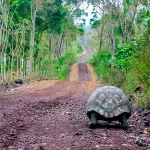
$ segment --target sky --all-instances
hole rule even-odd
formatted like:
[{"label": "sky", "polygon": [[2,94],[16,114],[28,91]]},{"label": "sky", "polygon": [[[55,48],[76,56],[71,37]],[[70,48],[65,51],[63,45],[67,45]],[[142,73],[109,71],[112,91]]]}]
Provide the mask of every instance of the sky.
[{"label": "sky", "polygon": [[88,14],[88,17],[84,17],[85,20],[86,18],[86,25],[88,26],[90,22],[90,19],[93,17],[91,13],[93,9],[93,6],[92,5],[88,5],[85,1],[80,7],[80,8],[85,10]]}]

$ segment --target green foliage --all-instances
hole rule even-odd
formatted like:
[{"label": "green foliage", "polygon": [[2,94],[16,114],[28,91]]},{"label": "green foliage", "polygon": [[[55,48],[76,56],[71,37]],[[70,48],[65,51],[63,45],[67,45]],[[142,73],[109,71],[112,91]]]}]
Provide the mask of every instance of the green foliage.
[{"label": "green foliage", "polygon": [[99,53],[92,56],[92,58],[90,58],[90,62],[95,66],[98,64],[100,64],[100,62],[104,64],[106,66],[110,65],[109,64],[110,59],[111,61],[111,54],[104,52],[100,53]]},{"label": "green foliage", "polygon": [[131,0],[125,0],[127,4],[130,4]]},{"label": "green foliage", "polygon": [[111,59],[111,54],[110,54],[103,52],[102,53],[98,53],[90,57],[88,61],[90,63],[94,66],[97,73],[100,77],[101,79],[105,81],[105,79],[106,81],[108,76],[108,72],[107,72],[109,67],[107,66],[109,66],[109,62]]},{"label": "green foliage", "polygon": [[[94,54],[88,61],[94,66],[96,71],[100,78],[105,84],[114,85],[123,89],[128,96],[138,87],[141,87],[143,90],[142,95],[137,95],[137,103],[143,107],[150,108],[150,92],[148,92],[150,88],[150,66],[149,68],[150,60],[150,13],[149,9],[148,0],[139,0],[141,1],[133,0],[127,0],[119,1],[115,3],[109,0],[104,2],[104,5],[102,1],[89,1],[94,5],[93,14],[97,11],[104,11],[104,13],[99,20],[96,17],[91,19],[92,28],[97,30],[93,30],[93,36],[89,35],[91,39],[91,46],[93,49],[95,51],[100,49],[101,51]],[[105,6],[109,10],[109,11],[105,10]],[[113,55],[111,57],[110,53]]]},{"label": "green foliage", "polygon": [[144,50],[145,52],[138,56],[138,58],[133,60],[134,61],[133,64],[133,68],[132,72],[133,70],[134,75],[138,81],[140,86],[142,86],[145,90],[145,91],[149,90],[150,86],[150,66],[149,68],[150,60],[150,56],[149,47],[145,47]]},{"label": "green foliage", "polygon": [[63,80],[66,79],[70,70],[70,66],[76,62],[77,61],[77,57],[75,53],[72,51],[69,52],[65,55],[59,60],[57,72],[58,72],[58,78],[59,80]]},{"label": "green foliage", "polygon": [[142,8],[142,10],[141,8],[137,14],[136,19],[136,23],[138,24],[142,23],[144,18],[145,18],[147,12],[145,8]]},{"label": "green foliage", "polygon": [[150,109],[150,96],[148,96],[146,92],[146,95],[145,92],[140,92],[142,93],[137,93],[132,96],[134,96],[134,100],[135,104],[142,107],[142,108],[146,108]]},{"label": "green foliage", "polygon": [[121,36],[122,31],[121,30],[121,26],[119,26],[115,28],[115,35],[117,36]]},{"label": "green foliage", "polygon": [[83,52],[83,48],[82,48],[81,44],[77,44],[77,53],[80,54]]},{"label": "green foliage", "polygon": [[136,57],[135,48],[136,50],[137,44],[134,40],[133,42],[120,44],[118,45],[116,50],[115,57],[115,65],[120,68],[123,69],[131,69],[132,67],[132,62],[131,64],[132,59]]},{"label": "green foliage", "polygon": [[30,10],[30,4],[31,0],[13,0],[15,1],[11,1],[10,4],[10,15],[13,16],[13,22],[18,23],[22,21],[24,19],[30,18],[30,12],[29,14]]},{"label": "green foliage", "polygon": [[81,45],[80,44],[76,44],[78,45],[72,46],[71,50],[66,53],[62,58],[61,57],[57,63],[56,61],[54,65],[53,63],[55,69],[53,70],[55,70],[54,75],[55,73],[55,79],[63,80],[67,79],[68,75],[68,74],[70,71],[71,66],[78,61],[78,55],[76,54],[80,54],[83,50]]},{"label": "green foliage", "polygon": [[[88,16],[83,10],[78,9],[74,10],[70,10],[69,3],[71,4],[75,5],[79,3],[77,0],[76,3],[70,1],[65,3],[61,0],[45,1],[38,1],[38,3],[36,6],[36,0],[10,0],[0,7],[0,19],[2,23],[0,25],[4,32],[2,32],[2,37],[0,42],[3,47],[0,47],[0,59],[4,57],[4,50],[6,50],[6,65],[3,59],[0,63],[0,75],[3,79],[5,76],[12,79],[12,72],[18,73],[17,78],[25,78],[29,76],[36,76],[45,77],[53,79],[66,79],[71,64],[77,60],[77,53],[82,53],[82,47],[79,45],[77,45],[75,51],[72,47],[72,43],[76,40],[78,34],[82,35],[84,34],[84,30],[80,28],[79,30],[74,23],[74,17],[78,17],[83,15]],[[1,14],[5,14],[6,18]],[[37,6],[37,12],[35,11]],[[34,13],[35,15],[36,18],[34,18]],[[8,75],[10,72],[10,76]]]},{"label": "green foliage", "polygon": [[66,23],[67,21],[67,16],[68,18],[67,14],[68,16],[68,10],[65,8],[61,6],[58,7],[54,10],[53,10],[48,9],[47,11],[46,18],[48,25],[47,23],[48,28],[49,28],[53,31],[59,34],[62,33],[65,21]]},{"label": "green foliage", "polygon": [[[96,27],[100,26],[101,21],[99,20],[98,20],[94,21],[94,23],[92,24],[92,28],[98,28]],[[92,20],[91,19],[91,21],[92,21]]]},{"label": "green foliage", "polygon": [[135,37],[135,40],[128,43],[118,44],[117,49],[116,47],[115,57],[111,57],[110,53],[105,52],[101,52],[94,55],[90,58],[89,62],[94,66],[96,71],[100,78],[105,84],[112,85],[122,88],[125,93],[126,93],[129,98],[130,93],[134,93],[134,91],[137,87],[141,87],[144,91],[141,93],[135,93],[134,95],[135,99],[134,102],[138,105],[142,106],[144,108],[149,108],[150,110],[150,91],[149,93],[150,85],[150,66],[149,68],[150,60],[150,42],[149,44],[150,39],[150,35],[148,31],[149,26],[147,23],[147,27],[145,30],[141,35],[137,35],[137,37]]},{"label": "green foliage", "polygon": [[79,28],[78,30],[81,36],[83,36],[85,32],[83,28]]},{"label": "green foliage", "polygon": [[125,76],[124,72],[122,71],[118,68],[114,68],[114,66],[112,64],[112,58],[111,54],[110,54],[106,52],[102,52],[98,53],[92,56],[88,61],[90,63],[94,66],[97,74],[99,75],[100,79],[101,80],[106,84],[113,85],[119,87],[120,87],[124,84]]}]

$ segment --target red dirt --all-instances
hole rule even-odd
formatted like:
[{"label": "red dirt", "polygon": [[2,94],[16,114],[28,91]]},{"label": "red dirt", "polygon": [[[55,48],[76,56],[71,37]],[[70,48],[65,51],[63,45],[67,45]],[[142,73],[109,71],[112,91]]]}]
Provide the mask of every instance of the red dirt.
[{"label": "red dirt", "polygon": [[78,70],[79,74],[79,80],[82,81],[91,81],[91,75],[89,70],[86,64],[84,63],[79,63],[78,65],[79,69],[78,67],[79,71]]},{"label": "red dirt", "polygon": [[[0,150],[120,150],[138,150],[142,149],[145,150],[150,148],[150,145],[144,143],[142,137],[149,137],[150,128],[143,125],[143,121],[138,114],[140,109],[135,109],[133,114],[129,121],[130,128],[127,132],[121,129],[117,122],[108,125],[106,122],[102,122],[98,129],[93,130],[89,129],[88,125],[89,121],[85,113],[85,107],[86,101],[89,95],[87,92],[87,84],[81,80],[88,81],[91,79],[90,73],[88,70],[85,75],[83,72],[88,69],[84,63],[79,67],[80,81],[57,81],[51,84],[48,80],[47,83],[43,81],[46,86],[37,86],[35,83],[35,86],[28,85],[20,87],[20,89],[6,92],[0,94]],[[141,145],[139,139],[136,138],[142,138]],[[42,80],[38,83],[41,84]],[[84,66],[83,70],[81,66]],[[82,76],[80,73],[82,71]]]}]

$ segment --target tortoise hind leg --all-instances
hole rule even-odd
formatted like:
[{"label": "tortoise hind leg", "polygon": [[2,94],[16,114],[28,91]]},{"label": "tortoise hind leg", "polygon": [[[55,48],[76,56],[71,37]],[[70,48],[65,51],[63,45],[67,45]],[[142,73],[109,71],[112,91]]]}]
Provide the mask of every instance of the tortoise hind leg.
[{"label": "tortoise hind leg", "polygon": [[97,127],[98,123],[98,114],[94,112],[92,112],[91,115],[90,123],[89,127],[93,129]]},{"label": "tortoise hind leg", "polygon": [[123,114],[121,117],[121,122],[120,120],[121,124],[121,128],[127,130],[128,128],[128,124],[126,114]]}]

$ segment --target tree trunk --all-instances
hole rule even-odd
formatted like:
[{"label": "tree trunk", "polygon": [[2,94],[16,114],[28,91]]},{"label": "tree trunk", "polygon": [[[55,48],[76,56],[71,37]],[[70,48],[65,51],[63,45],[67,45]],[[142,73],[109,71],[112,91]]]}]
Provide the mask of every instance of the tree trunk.
[{"label": "tree trunk", "polygon": [[13,68],[14,60],[14,56],[12,54],[11,65],[11,70],[10,73],[11,71],[10,77],[11,75],[10,79],[11,77],[11,82],[12,80]]},{"label": "tree trunk", "polygon": [[59,52],[58,47],[59,39],[57,37],[56,44],[56,58],[59,59]]},{"label": "tree trunk", "polygon": [[52,47],[52,40],[49,32],[49,61],[51,61],[51,57]]},{"label": "tree trunk", "polygon": [[2,53],[0,56],[0,77],[2,80],[3,82],[3,66],[2,68],[3,64]]},{"label": "tree trunk", "polygon": [[68,50],[68,42],[66,38],[66,54]]},{"label": "tree trunk", "polygon": [[17,55],[17,78],[19,78],[19,59]]},{"label": "tree trunk", "polygon": [[6,80],[6,53],[4,53],[4,80]]},{"label": "tree trunk", "polygon": [[101,51],[102,47],[103,40],[102,36],[103,37],[104,26],[104,22],[101,29],[100,38],[100,42],[99,51]]},{"label": "tree trunk", "polygon": [[24,59],[22,59],[24,58],[20,59],[20,69],[22,80],[24,77]]},{"label": "tree trunk", "polygon": [[34,62],[33,58],[34,60],[33,55],[34,48],[35,42],[35,25],[36,17],[38,9],[39,0],[36,0],[35,3],[35,10],[32,5],[33,4],[34,5],[32,2],[31,7],[31,14],[32,26],[30,38],[30,50],[29,65],[29,74],[30,76],[33,70]]},{"label": "tree trunk", "polygon": [[60,59],[62,54],[61,49],[63,44],[63,40],[66,34],[64,33],[63,32],[61,39],[59,48],[58,52],[59,50],[59,57]]}]

